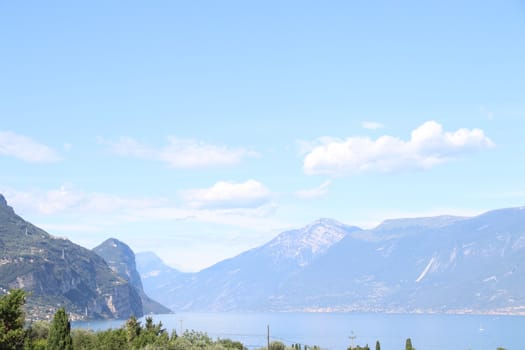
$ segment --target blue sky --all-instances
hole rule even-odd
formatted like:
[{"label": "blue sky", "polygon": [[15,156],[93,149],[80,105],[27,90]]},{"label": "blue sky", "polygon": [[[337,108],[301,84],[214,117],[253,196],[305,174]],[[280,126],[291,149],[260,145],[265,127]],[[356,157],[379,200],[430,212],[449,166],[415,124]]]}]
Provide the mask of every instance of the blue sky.
[{"label": "blue sky", "polygon": [[471,215],[497,208],[525,204],[524,164],[525,144],[525,4],[520,1],[407,1],[249,2],[243,1],[73,2],[0,2],[0,191],[21,216],[55,234],[91,248],[110,236],[122,239],[136,251],[153,250],[172,266],[194,271],[265,242],[283,230],[304,225],[322,216],[370,228],[387,218],[444,214]]}]

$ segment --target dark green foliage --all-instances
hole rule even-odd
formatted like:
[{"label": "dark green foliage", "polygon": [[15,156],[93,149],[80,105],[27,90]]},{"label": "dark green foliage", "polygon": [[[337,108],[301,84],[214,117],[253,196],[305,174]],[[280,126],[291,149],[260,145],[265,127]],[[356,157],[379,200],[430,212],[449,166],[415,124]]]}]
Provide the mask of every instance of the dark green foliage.
[{"label": "dark green foliage", "polygon": [[359,346],[361,345],[356,345],[355,347],[351,347],[351,346],[347,349],[350,350],[370,350],[369,346],[368,345],[368,344],[363,347]]},{"label": "dark green foliage", "polygon": [[412,345],[411,338],[407,338],[406,341],[405,350],[415,350]]},{"label": "dark green foliage", "polygon": [[73,329],[71,334],[73,341],[73,348],[76,350],[88,350],[97,349],[98,342],[97,341],[97,335],[91,330],[77,329]]},{"label": "dark green foliage", "polygon": [[0,349],[11,350],[23,349],[24,345],[26,332],[24,329],[25,318],[23,310],[26,295],[23,290],[18,289],[16,290],[12,290],[7,294],[1,297],[0,298]]},{"label": "dark green foliage", "polygon": [[[131,345],[135,348],[143,349],[147,345],[152,345],[155,347],[166,347],[169,342],[169,336],[165,329],[162,328],[162,322],[155,324],[151,317],[147,317],[144,327],[141,328],[135,328],[137,327],[131,319],[127,321],[127,326],[130,325],[126,332],[129,334],[137,334],[138,329],[138,335],[131,341]],[[137,324],[140,327],[140,323]]]},{"label": "dark green foliage", "polygon": [[36,321],[27,327],[24,350],[45,350],[47,347],[47,339],[49,335],[50,323],[46,321]]},{"label": "dark green foliage", "polygon": [[109,350],[119,350],[132,349],[131,344],[127,343],[126,333],[124,329],[114,329],[116,330],[108,329],[110,330],[96,332],[96,346],[92,349]]},{"label": "dark green foliage", "polygon": [[379,340],[376,341],[375,350],[380,350],[381,349]]},{"label": "dark green foliage", "polygon": [[[310,346],[308,345],[304,345],[304,350],[321,350],[321,348],[317,345]],[[295,344],[298,345],[299,345],[300,348],[300,344]]]},{"label": "dark green foliage", "polygon": [[64,308],[59,308],[56,312],[50,326],[47,347],[48,350],[73,350],[73,343],[71,335],[71,328],[70,323],[68,317]]}]

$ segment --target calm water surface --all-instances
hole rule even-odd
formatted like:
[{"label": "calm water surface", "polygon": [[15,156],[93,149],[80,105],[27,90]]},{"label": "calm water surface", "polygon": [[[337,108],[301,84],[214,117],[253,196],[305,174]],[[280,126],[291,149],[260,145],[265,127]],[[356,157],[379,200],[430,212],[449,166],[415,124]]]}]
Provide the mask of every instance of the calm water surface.
[{"label": "calm water surface", "polygon": [[[344,350],[351,344],[350,335],[355,335],[355,344],[363,345],[367,344],[374,350],[376,340],[380,341],[382,350],[404,349],[406,337],[411,337],[413,346],[418,350],[496,350],[500,345],[508,350],[525,350],[525,317],[513,316],[431,315],[356,314],[334,313],[179,313],[174,314],[153,316],[155,322],[161,321],[167,330],[196,330],[206,332],[213,338],[228,338],[241,341],[250,348],[264,347],[266,343],[266,329],[269,324],[271,340],[280,340],[287,344],[298,343],[310,345],[318,345],[325,349]],[[126,321],[92,321],[90,322],[74,322],[72,327],[97,329],[117,328],[123,325]]]}]

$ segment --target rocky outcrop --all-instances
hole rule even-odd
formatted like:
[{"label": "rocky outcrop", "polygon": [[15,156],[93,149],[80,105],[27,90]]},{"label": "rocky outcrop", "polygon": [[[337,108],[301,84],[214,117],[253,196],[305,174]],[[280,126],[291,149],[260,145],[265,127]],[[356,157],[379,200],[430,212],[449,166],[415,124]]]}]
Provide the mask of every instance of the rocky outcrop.
[{"label": "rocky outcrop", "polygon": [[139,317],[143,315],[143,308],[141,299],[134,287],[112,270],[100,256],[64,238],[55,237],[21,218],[8,206],[4,197],[0,194],[0,292],[4,293],[13,288],[21,288],[30,293],[27,302],[28,313],[31,318],[47,318],[60,306],[64,306],[74,319],[125,318],[133,315]]},{"label": "rocky outcrop", "polygon": [[144,292],[141,279],[136,267],[135,255],[131,248],[124,243],[114,238],[109,238],[101,244],[93,249],[93,251],[103,258],[114,272],[127,281],[133,286],[140,297],[142,302],[144,314],[161,314],[170,313],[171,310],[152,299]]}]

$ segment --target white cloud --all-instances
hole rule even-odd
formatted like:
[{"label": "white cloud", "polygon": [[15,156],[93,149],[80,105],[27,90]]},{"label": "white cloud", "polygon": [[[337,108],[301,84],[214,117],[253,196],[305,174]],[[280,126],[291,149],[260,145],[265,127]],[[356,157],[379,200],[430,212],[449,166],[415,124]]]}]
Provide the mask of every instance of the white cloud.
[{"label": "white cloud", "polygon": [[258,208],[268,203],[271,197],[271,193],[264,185],[257,181],[253,180],[249,180],[242,183],[236,183],[221,181],[209,188],[190,190],[183,192],[183,196],[190,207],[196,208],[217,209],[252,208]]},{"label": "white cloud", "polygon": [[141,143],[130,137],[121,137],[117,142],[102,142],[109,144],[111,151],[117,155],[164,162],[174,168],[196,168],[216,166],[233,165],[241,162],[244,158],[256,156],[256,152],[250,151],[243,148],[231,148],[224,146],[214,145],[191,139],[179,139],[175,137],[169,137],[167,145],[160,148],[155,148]]},{"label": "white cloud", "polygon": [[331,182],[332,181],[328,180],[324,182],[319,186],[315,188],[300,190],[295,192],[295,196],[298,198],[303,199],[315,199],[320,198],[324,196],[328,193],[328,187],[330,186]]},{"label": "white cloud", "polygon": [[60,156],[51,148],[34,140],[29,137],[22,135],[20,135],[10,131],[0,131],[0,155],[10,156],[32,163],[50,163],[57,162],[61,160]]},{"label": "white cloud", "polygon": [[304,173],[311,175],[331,175],[335,176],[348,175],[368,171],[391,172],[406,169],[421,168],[426,169],[451,160],[463,154],[493,147],[494,143],[487,137],[481,129],[459,129],[454,132],[444,132],[442,126],[434,121],[429,121],[412,131],[410,140],[406,141],[396,137],[386,135],[374,140],[367,137],[351,137],[344,140],[319,140],[319,144],[305,156],[303,165]]},{"label": "white cloud", "polygon": [[363,121],[362,123],[362,127],[366,129],[374,130],[379,129],[384,127],[385,126],[381,123],[372,121]]}]

